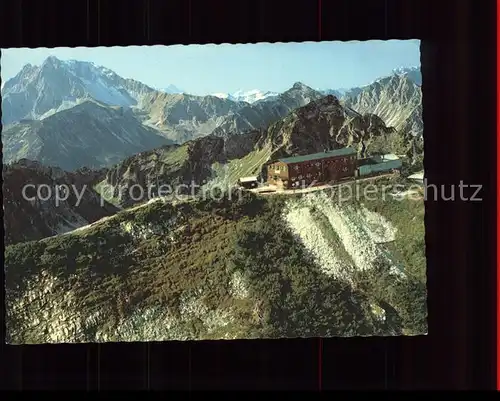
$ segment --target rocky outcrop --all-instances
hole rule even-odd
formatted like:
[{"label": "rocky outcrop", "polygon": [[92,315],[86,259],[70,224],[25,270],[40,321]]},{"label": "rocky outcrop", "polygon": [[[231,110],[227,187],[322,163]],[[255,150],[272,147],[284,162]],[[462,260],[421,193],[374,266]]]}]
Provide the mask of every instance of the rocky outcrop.
[{"label": "rocky outcrop", "polygon": [[262,141],[271,143],[277,157],[306,154],[349,146],[357,147],[361,157],[370,152],[370,145],[375,138],[383,137],[393,132],[392,128],[386,126],[382,119],[372,114],[361,115],[343,107],[335,96],[329,95],[321,99],[310,103],[306,106],[299,109],[270,127]]}]

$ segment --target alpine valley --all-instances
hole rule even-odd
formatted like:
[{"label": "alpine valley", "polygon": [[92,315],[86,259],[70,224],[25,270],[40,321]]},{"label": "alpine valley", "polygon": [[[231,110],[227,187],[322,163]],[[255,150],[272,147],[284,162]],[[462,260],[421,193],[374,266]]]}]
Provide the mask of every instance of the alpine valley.
[{"label": "alpine valley", "polygon": [[[169,81],[159,90],[86,61],[63,61],[51,56],[38,66],[28,65],[2,86],[3,199],[5,238],[7,341],[15,344],[57,342],[144,341],[322,336],[425,334],[427,329],[424,203],[406,196],[413,191],[409,175],[423,170],[422,78],[418,67],[400,68],[366,86],[344,89],[332,88],[314,89],[301,82],[291,82],[289,89],[281,93],[257,90],[199,96],[185,93]],[[236,195],[236,183],[241,176],[264,177],[267,164],[279,158],[301,155],[352,146],[361,158],[382,154],[396,154],[404,163],[400,175],[379,180],[400,188],[385,200],[350,200],[340,205],[323,191],[285,196],[261,196],[248,191]],[[34,196],[28,200],[22,190],[25,185],[70,189],[70,195],[60,203]],[[147,199],[133,197],[132,187],[157,188],[164,184],[182,188],[177,199],[167,199],[154,190]],[[228,188],[216,198],[201,195],[215,187]]]}]

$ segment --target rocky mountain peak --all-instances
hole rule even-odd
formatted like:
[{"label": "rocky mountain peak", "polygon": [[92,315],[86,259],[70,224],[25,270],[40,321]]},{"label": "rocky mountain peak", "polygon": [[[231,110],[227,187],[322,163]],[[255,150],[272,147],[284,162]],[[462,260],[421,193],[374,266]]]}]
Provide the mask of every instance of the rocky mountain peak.
[{"label": "rocky mountain peak", "polygon": [[317,91],[310,87],[300,82],[296,82],[291,88],[284,92],[280,95],[282,99],[285,98],[291,97],[297,100],[301,99],[298,104],[294,108],[303,106],[313,100],[317,100],[325,95],[318,91]]},{"label": "rocky mountain peak", "polygon": [[330,94],[322,98],[315,102],[312,102],[318,104],[319,107],[327,105],[336,105],[340,106],[340,104],[339,99],[335,96]]},{"label": "rocky mountain peak", "polygon": [[319,118],[319,113],[332,113],[340,116],[344,114],[343,109],[337,97],[330,95],[325,96],[325,97],[312,101],[306,105],[296,110],[296,113],[299,117],[311,120]]},{"label": "rocky mountain peak", "polygon": [[54,56],[48,56],[44,61],[41,66],[42,70],[46,69],[57,68],[61,67],[63,63],[62,62],[61,60]]},{"label": "rocky mountain peak", "polygon": [[312,88],[308,86],[301,82],[295,82],[291,88],[290,87],[289,91],[296,91],[304,93],[319,93]]},{"label": "rocky mountain peak", "polygon": [[360,156],[364,157],[373,148],[373,144],[393,132],[392,128],[386,126],[380,118],[371,114],[363,115],[343,107],[340,103],[338,98],[332,95],[328,95],[319,99],[313,100],[306,105],[296,110],[283,119],[275,123],[266,132],[265,141],[272,146],[275,157],[291,156],[319,152],[325,149],[335,149],[340,147],[351,146],[357,148]]},{"label": "rocky mountain peak", "polygon": [[[383,78],[365,87],[357,94],[346,99],[345,105],[360,113],[372,113],[377,115],[383,119],[387,125],[391,126],[402,132],[408,132],[413,125],[420,134],[423,129],[423,125],[421,116],[422,110],[422,94],[420,86],[415,82],[415,78],[405,72]],[[420,72],[417,70],[411,70],[414,72]]]},{"label": "rocky mountain peak", "polygon": [[28,72],[32,71],[32,70],[36,67],[31,64],[29,63],[24,65],[18,74],[19,76],[23,76],[24,75]]},{"label": "rocky mountain peak", "polygon": [[301,82],[295,82],[292,87],[292,89],[304,90],[305,89],[311,89]]},{"label": "rocky mountain peak", "polygon": [[417,85],[420,86],[422,85],[422,78],[421,71],[420,67],[399,67],[401,68],[394,69],[393,72],[394,75],[403,76],[405,77]]}]

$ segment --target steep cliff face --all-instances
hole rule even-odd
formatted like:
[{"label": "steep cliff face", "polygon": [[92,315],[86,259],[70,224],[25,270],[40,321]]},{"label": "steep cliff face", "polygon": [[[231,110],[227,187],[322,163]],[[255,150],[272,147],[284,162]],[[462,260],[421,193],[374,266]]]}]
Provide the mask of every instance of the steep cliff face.
[{"label": "steep cliff face", "polygon": [[6,125],[25,119],[38,119],[73,106],[81,99],[93,99],[108,105],[126,107],[137,106],[145,94],[155,91],[151,88],[137,81],[123,78],[107,68],[97,66],[89,62],[72,60],[64,61],[52,56],[46,59],[40,66],[25,65],[15,77],[7,81],[2,89],[2,123]]},{"label": "steep cliff face", "polygon": [[[38,239],[70,231],[116,213],[119,209],[106,202],[102,202],[97,193],[91,187],[105,175],[105,171],[92,171],[85,169],[72,173],[66,172],[58,168],[48,167],[33,161],[23,159],[16,163],[3,166],[3,197],[5,240],[6,245]],[[36,193],[39,188],[41,197]]]},{"label": "steep cliff face", "polygon": [[181,143],[192,140],[209,134],[220,125],[226,116],[236,113],[248,104],[244,102],[234,101],[213,96],[197,96],[185,94],[170,94],[159,92],[154,92],[144,97],[143,107],[139,110],[136,110],[137,115],[143,120],[145,124],[150,125],[162,131],[166,137],[177,143]]},{"label": "steep cliff face", "polygon": [[398,133],[391,138],[391,145],[395,153],[407,156],[410,163],[418,168],[422,168],[424,148],[423,139],[422,98],[422,90],[420,85],[422,81],[419,68],[400,71],[396,71],[394,75],[378,80],[372,84],[363,88],[359,93],[347,95],[344,101],[345,106],[362,113],[371,112],[382,118],[387,125],[395,128]]},{"label": "steep cliff face", "polygon": [[[418,166],[423,155],[421,78],[417,69],[401,70],[368,86],[345,91],[318,92],[299,82],[283,94],[260,94],[249,103],[225,96],[196,96],[158,91],[90,63],[64,62],[51,57],[39,67],[27,66],[3,87],[4,121],[10,124],[2,134],[5,161],[14,163],[4,167],[4,200],[7,342],[14,343],[189,340],[282,337],[424,334],[426,330],[425,246],[422,201],[407,200],[408,187],[400,193],[402,200],[387,199],[338,205],[335,190],[297,196],[261,197],[232,187],[241,176],[258,175],[270,160],[348,146],[356,148],[360,157],[393,151]],[[196,196],[219,183],[227,184],[221,198]],[[33,192],[40,185],[64,197],[42,199]],[[406,184],[403,177],[379,180],[383,184]],[[34,184],[27,192],[28,200],[21,195],[24,186]]]},{"label": "steep cliff face", "polygon": [[410,133],[415,136],[421,136],[423,131],[422,112],[422,94],[421,87],[416,84],[406,75],[392,75],[392,76],[379,80],[363,89],[359,94],[345,98],[345,105],[361,113],[372,113],[382,118],[387,125],[395,128],[402,133]]}]

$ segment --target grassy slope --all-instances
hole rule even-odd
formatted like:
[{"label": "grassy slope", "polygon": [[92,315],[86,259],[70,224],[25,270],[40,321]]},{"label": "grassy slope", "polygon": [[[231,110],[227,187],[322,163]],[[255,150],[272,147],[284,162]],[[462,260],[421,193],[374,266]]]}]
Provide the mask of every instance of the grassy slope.
[{"label": "grassy slope", "polygon": [[215,180],[222,180],[230,185],[234,185],[240,177],[259,175],[263,164],[264,164],[268,161],[272,153],[271,146],[267,146],[262,149],[252,151],[241,159],[232,160],[228,163],[223,165],[219,163],[214,164],[212,167],[216,176]]},{"label": "grassy slope", "polygon": [[[189,338],[213,338],[342,335],[362,335],[392,333],[394,328],[376,320],[370,313],[371,298],[386,289],[370,287],[354,292],[347,286],[321,274],[306,251],[283,224],[280,216],[283,200],[271,198],[259,199],[249,195],[238,202],[218,201],[190,202],[175,206],[158,202],[130,211],[124,211],[100,224],[68,235],[8,247],[5,254],[7,299],[8,309],[12,310],[26,290],[46,272],[59,279],[46,295],[23,306],[20,313],[10,314],[7,325],[10,342],[47,342],[46,328],[31,325],[30,320],[41,312],[43,302],[50,303],[70,292],[74,295],[72,307],[86,316],[99,311],[106,316],[105,321],[98,324],[108,335],[109,340],[117,339],[114,333],[118,323],[136,311],[152,307],[168,310],[176,317],[181,313],[180,300],[184,294],[199,291],[203,304],[210,309],[231,307],[232,315],[230,324],[210,330],[198,319],[192,319],[185,323]],[[414,236],[407,222],[415,213],[406,205],[374,205],[372,209],[383,208],[401,228],[400,243],[396,244],[401,256],[416,275],[422,274],[421,235]],[[235,273],[241,274],[246,283],[249,295],[241,299],[232,295],[230,282]],[[86,324],[73,339],[68,333],[67,340],[93,341],[94,328]],[[414,301],[409,298],[399,313],[411,320]],[[156,234],[143,229],[149,226],[155,227]],[[142,229],[142,233],[131,234],[131,229]],[[131,333],[130,340],[141,340]],[[375,285],[388,285],[377,280]]]}]

